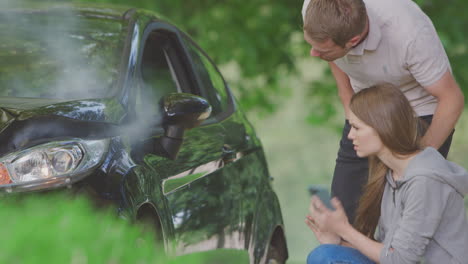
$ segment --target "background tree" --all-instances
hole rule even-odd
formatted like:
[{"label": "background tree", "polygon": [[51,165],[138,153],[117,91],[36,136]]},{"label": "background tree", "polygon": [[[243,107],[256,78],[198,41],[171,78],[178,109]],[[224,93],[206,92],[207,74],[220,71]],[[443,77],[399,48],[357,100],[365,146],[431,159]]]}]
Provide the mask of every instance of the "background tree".
[{"label": "background tree", "polygon": [[[302,20],[300,12],[303,0],[253,0],[249,1],[237,0],[224,1],[216,0],[191,1],[175,0],[77,0],[81,2],[106,3],[119,4],[156,11],[190,34],[213,59],[216,63],[232,70],[227,76],[230,84],[244,109],[250,111],[259,111],[263,113],[272,113],[280,104],[281,98],[289,94],[290,88],[280,81],[286,76],[294,78],[302,78],[298,70],[297,58],[308,57],[308,46],[302,39]],[[467,34],[468,20],[464,15],[468,2],[461,0],[415,0],[433,21],[450,59],[454,75],[465,93],[468,91],[468,68]],[[310,109],[309,122],[321,124],[336,114],[336,86],[328,68],[319,82],[306,81],[311,90],[309,96],[313,105]],[[69,2],[72,0],[55,0],[55,2]]]}]

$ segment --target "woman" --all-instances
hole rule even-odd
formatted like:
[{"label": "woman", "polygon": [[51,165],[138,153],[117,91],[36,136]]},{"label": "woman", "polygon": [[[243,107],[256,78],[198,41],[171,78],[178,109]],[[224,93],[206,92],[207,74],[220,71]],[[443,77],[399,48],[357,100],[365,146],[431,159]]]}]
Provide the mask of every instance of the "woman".
[{"label": "woman", "polygon": [[408,101],[401,91],[389,84],[384,84],[365,89],[355,94],[351,100],[349,121],[352,126],[348,136],[353,142],[354,147],[359,157],[369,157],[369,178],[360,201],[354,226],[350,225],[339,200],[333,198],[331,202],[335,210],[330,210],[316,197],[312,198],[309,214],[306,219],[307,224],[322,244],[309,254],[307,263],[418,263],[424,260],[426,264],[435,263],[468,263],[468,226],[467,215],[464,205],[464,195],[468,193],[468,174],[463,168],[446,160],[433,147],[421,148],[418,119]]}]

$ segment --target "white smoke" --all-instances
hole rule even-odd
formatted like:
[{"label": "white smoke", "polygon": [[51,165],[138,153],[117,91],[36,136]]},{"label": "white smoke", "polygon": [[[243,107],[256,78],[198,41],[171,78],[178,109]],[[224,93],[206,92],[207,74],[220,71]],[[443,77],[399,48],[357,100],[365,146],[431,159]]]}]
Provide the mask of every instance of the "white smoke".
[{"label": "white smoke", "polygon": [[[64,4],[60,10],[60,20],[47,14],[51,9],[47,7],[38,10],[35,6],[29,7],[31,2],[20,0],[0,0],[0,15],[1,23],[10,23],[15,26],[23,19],[17,11],[25,7],[28,13],[45,13],[41,24],[31,24],[24,28],[23,34],[31,36],[37,43],[41,43],[40,48],[45,56],[50,58],[50,63],[59,63],[60,74],[56,75],[47,88],[46,93],[33,95],[27,97],[37,97],[77,99],[87,99],[112,96],[104,89],[112,84],[112,80],[109,76],[117,78],[118,64],[111,64],[115,68],[110,68],[103,73],[103,68],[95,65],[107,65],[108,61],[101,61],[100,52],[105,52],[102,47],[98,46],[96,39],[105,41],[109,38],[117,39],[120,32],[96,32],[91,36],[77,30],[85,27],[82,16],[78,16],[72,9],[63,9]],[[150,99],[161,97],[155,94],[149,96],[145,94],[138,94],[136,112],[136,119],[131,121],[131,125],[120,129],[119,134],[126,135],[130,141],[137,141],[148,137],[148,135],[157,124],[161,124],[162,114],[157,108],[158,102]],[[17,78],[10,78],[8,84],[1,83],[2,73],[0,73],[0,96],[6,96],[2,91],[8,87],[25,87],[29,85],[31,80],[27,78],[29,73],[25,72]],[[83,54],[95,54],[95,64],[91,64]],[[105,91],[102,96],[98,96],[97,90]],[[0,39],[2,39],[2,27],[0,23]],[[43,67],[50,67],[45,60]],[[0,40],[0,49],[4,48]],[[27,54],[28,47],[23,47]],[[12,93],[7,96],[18,96]],[[153,93],[158,90],[153,87]],[[3,58],[0,51],[0,60]],[[0,61],[0,70],[3,65]],[[15,12],[9,12],[12,8]],[[136,90],[139,87],[131,87]],[[122,53],[120,51],[115,57]],[[119,57],[114,60],[119,61]]]},{"label": "white smoke", "polygon": [[[105,97],[110,95],[108,90],[115,80],[118,66],[103,59],[104,49],[98,46],[99,41],[105,46],[106,37],[115,38],[121,32],[100,32],[98,28],[94,29],[87,25],[88,21],[62,3],[58,11],[49,13],[51,7],[46,4],[42,5],[21,0],[0,0],[0,16],[4,25],[0,30],[0,38],[4,33],[1,29],[9,30],[7,37],[15,36],[11,28],[19,25],[21,29],[16,33],[19,39],[23,38],[31,41],[18,42],[18,47],[10,47],[8,60],[15,60],[14,54],[18,53],[18,61],[31,54],[39,56],[38,61],[30,60],[31,65],[21,65],[25,70],[30,68],[31,72],[18,72],[12,77],[8,77],[9,84],[1,83],[2,96],[36,97],[78,99]],[[44,73],[43,76],[34,76],[38,73]],[[111,52],[107,52],[105,56],[110,56]],[[40,92],[36,86],[41,86]],[[28,16],[35,18],[29,20]],[[29,90],[27,86],[34,87]]]}]

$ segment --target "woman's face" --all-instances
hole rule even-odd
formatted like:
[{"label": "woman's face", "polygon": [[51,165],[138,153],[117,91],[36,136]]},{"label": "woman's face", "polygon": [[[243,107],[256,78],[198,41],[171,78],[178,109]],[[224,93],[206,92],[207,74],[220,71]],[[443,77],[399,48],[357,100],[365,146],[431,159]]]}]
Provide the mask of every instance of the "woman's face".
[{"label": "woman's face", "polygon": [[353,143],[354,149],[359,157],[367,157],[371,155],[377,155],[383,150],[384,146],[379,136],[376,131],[358,118],[353,114],[355,113],[350,112],[349,120],[351,127],[348,137]]}]

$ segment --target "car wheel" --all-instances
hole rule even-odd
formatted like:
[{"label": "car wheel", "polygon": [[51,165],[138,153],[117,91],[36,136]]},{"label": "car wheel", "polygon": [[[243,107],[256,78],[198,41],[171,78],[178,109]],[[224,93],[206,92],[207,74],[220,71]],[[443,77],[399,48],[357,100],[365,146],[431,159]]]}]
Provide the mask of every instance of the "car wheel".
[{"label": "car wheel", "polygon": [[[153,237],[155,244],[156,242],[155,246],[163,251],[164,251],[164,242],[161,230],[161,226],[159,222],[154,215],[144,215],[137,220],[137,224],[140,228],[142,234],[153,234]],[[150,242],[145,240],[143,235],[139,240],[140,243],[149,244],[147,243]]]},{"label": "car wheel", "polygon": [[284,264],[285,262],[285,257],[283,256],[282,255],[279,249],[275,247],[275,245],[270,244],[269,247],[265,264]]}]

